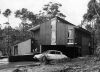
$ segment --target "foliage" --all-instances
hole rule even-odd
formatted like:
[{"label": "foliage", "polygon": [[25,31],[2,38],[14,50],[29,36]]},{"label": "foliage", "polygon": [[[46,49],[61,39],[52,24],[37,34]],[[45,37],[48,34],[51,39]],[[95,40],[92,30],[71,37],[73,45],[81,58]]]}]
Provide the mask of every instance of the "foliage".
[{"label": "foliage", "polygon": [[11,10],[10,9],[6,9],[3,13],[3,14],[7,19],[8,17],[8,22],[7,22],[3,24],[9,25],[9,17],[11,14]]},{"label": "foliage", "polygon": [[33,22],[35,21],[36,17],[33,12],[29,11],[25,8],[20,9],[22,10],[17,10],[15,13],[15,17],[19,18],[23,21],[21,22],[25,22],[25,24],[27,20],[29,20]]},{"label": "foliage", "polygon": [[83,18],[85,19],[82,21],[87,22],[85,21],[90,22],[94,20],[94,26],[92,27],[90,23],[90,25],[86,25],[86,29],[91,31],[91,32],[95,34],[95,36],[94,36],[96,41],[97,49],[95,50],[98,50],[98,47],[100,49],[99,45],[100,47],[100,3],[95,0],[90,0],[90,2],[88,4],[88,9],[86,14],[84,14]]},{"label": "foliage", "polygon": [[59,3],[55,3],[49,2],[48,4],[44,5],[43,9],[46,13],[46,14],[50,19],[55,17],[56,16],[63,17],[67,17],[62,13],[61,13],[59,9],[62,5]]},{"label": "foliage", "polygon": [[[32,27],[32,26],[36,24],[36,15],[34,15],[34,13],[30,11],[29,11],[25,8],[20,9],[22,10],[17,10],[15,13],[15,17],[18,18],[20,18],[22,21],[20,25],[22,25],[22,30],[27,30]],[[29,20],[31,23],[30,25],[28,22]]]},{"label": "foliage", "polygon": [[42,10],[43,11],[39,11],[41,12],[37,15],[38,17],[37,22],[40,23],[42,23],[55,17],[58,16],[62,18],[63,18],[67,17],[62,13],[61,13],[59,9],[62,5],[59,3],[54,3],[50,2],[47,4],[45,4]]},{"label": "foliage", "polygon": [[25,8],[20,9],[22,10],[17,10],[15,13],[15,17],[19,18],[23,21],[26,21],[28,16],[28,10]]},{"label": "foliage", "polygon": [[10,9],[6,9],[4,13],[3,11],[3,14],[5,17],[9,17],[10,13],[11,15],[11,10]]},{"label": "foliage", "polygon": [[30,22],[31,20],[31,25],[34,25],[32,26],[39,24],[40,24],[50,19],[55,17],[56,16],[63,17],[67,17],[62,13],[61,13],[59,9],[62,5],[59,3],[55,3],[49,2],[48,4],[44,5],[43,9],[43,13],[41,10],[39,14],[34,14],[33,12],[29,11],[25,8],[20,9],[22,10],[17,10],[15,13],[15,17],[18,18],[20,18],[22,21],[21,25],[22,24],[27,24],[28,19]]},{"label": "foliage", "polygon": [[[86,29],[89,30],[96,30],[97,27],[96,27],[99,21],[98,17],[99,17],[100,12],[100,8],[99,3],[98,4],[96,0],[90,0],[90,2],[88,4],[88,8],[87,13],[84,14],[83,18],[84,18],[83,22],[87,22],[88,24],[90,21],[90,25],[86,25]],[[92,28],[91,23],[94,19],[94,26]],[[84,26],[84,23],[83,24]],[[85,24],[86,24],[87,23],[85,23]]]},{"label": "foliage", "polygon": [[[10,26],[8,27],[3,28],[5,29],[0,29],[0,50],[4,49],[2,50],[7,49],[8,49],[8,46],[10,48],[14,45],[28,39],[32,37],[32,34],[31,33],[27,31],[23,31],[15,29],[14,29]],[[8,32],[8,30],[9,30],[9,31]],[[5,53],[4,52],[4,54],[5,54]]]},{"label": "foliage", "polygon": [[94,31],[93,30],[93,29],[90,24],[88,24],[84,27],[90,32]]},{"label": "foliage", "polygon": [[29,11],[28,14],[28,18],[32,23],[36,23],[36,15],[32,14],[34,13]]}]

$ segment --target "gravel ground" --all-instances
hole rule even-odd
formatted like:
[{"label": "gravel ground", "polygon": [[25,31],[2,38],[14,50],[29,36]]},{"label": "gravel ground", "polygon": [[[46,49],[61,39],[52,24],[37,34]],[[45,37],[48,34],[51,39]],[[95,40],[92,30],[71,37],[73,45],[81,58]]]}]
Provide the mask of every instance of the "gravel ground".
[{"label": "gravel ground", "polygon": [[20,72],[95,72],[100,72],[100,61],[95,57],[80,57],[82,58],[77,58],[72,60],[68,62],[61,63],[57,63],[53,65],[43,65],[43,64],[39,66],[34,66],[30,65],[24,66],[19,66],[15,68],[8,68],[0,70],[0,72],[19,72],[18,70],[20,70]]}]

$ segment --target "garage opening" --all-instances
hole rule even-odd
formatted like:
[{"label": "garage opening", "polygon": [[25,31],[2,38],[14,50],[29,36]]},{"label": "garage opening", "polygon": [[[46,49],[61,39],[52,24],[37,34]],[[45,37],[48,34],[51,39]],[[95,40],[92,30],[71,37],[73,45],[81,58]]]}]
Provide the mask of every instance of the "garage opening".
[{"label": "garage opening", "polygon": [[67,56],[71,58],[75,58],[78,57],[78,48],[74,47],[68,47],[64,45],[42,45],[42,52],[49,50],[56,50],[60,51]]}]

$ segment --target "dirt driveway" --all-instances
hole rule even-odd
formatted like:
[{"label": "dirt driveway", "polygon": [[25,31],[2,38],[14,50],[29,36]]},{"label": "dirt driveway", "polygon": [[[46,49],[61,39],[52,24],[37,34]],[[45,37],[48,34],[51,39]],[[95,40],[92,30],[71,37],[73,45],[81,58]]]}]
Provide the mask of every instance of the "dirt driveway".
[{"label": "dirt driveway", "polygon": [[[100,72],[100,60],[98,60],[94,57],[85,57],[81,58],[78,58],[74,59],[69,62],[61,63],[57,63],[53,65],[42,65],[44,64],[36,66],[34,62],[30,63],[26,63],[26,66],[24,62],[22,63],[14,63],[16,64],[13,63],[9,69],[9,67],[5,69],[1,69],[0,72],[14,72],[14,70],[17,72],[16,70],[21,70],[21,72]],[[11,67],[14,65],[16,67]]]}]

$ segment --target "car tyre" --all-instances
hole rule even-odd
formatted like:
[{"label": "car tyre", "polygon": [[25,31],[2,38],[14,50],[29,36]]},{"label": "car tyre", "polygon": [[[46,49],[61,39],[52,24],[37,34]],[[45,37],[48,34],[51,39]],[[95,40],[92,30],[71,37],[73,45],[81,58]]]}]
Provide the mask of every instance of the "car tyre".
[{"label": "car tyre", "polygon": [[48,64],[49,62],[46,56],[43,56],[41,59],[41,63],[44,64]]}]

